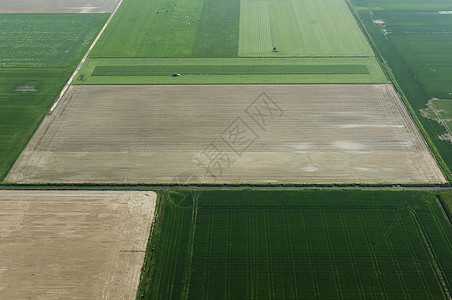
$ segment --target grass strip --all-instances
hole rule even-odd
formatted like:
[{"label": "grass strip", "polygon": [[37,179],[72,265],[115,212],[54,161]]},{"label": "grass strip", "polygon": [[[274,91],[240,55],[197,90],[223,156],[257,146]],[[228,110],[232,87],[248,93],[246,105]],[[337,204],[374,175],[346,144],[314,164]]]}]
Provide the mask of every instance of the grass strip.
[{"label": "grass strip", "polygon": [[153,66],[97,66],[91,76],[162,76],[172,74],[176,72],[186,75],[254,75],[277,74],[369,74],[368,68],[364,65],[295,65],[291,66],[271,65],[220,65],[216,66],[210,65],[199,65],[195,66],[179,65],[157,65]]}]

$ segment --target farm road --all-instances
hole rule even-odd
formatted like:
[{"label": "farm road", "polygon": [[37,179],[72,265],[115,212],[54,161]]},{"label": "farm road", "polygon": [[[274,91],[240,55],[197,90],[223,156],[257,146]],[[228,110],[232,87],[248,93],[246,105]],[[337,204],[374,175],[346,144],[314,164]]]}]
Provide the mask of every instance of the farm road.
[{"label": "farm road", "polygon": [[319,186],[253,186],[249,185],[233,186],[209,186],[187,185],[166,186],[162,185],[147,185],[143,186],[137,185],[125,185],[111,186],[107,185],[85,186],[62,185],[58,186],[40,185],[41,186],[33,185],[6,185],[0,186],[0,190],[107,190],[130,191],[161,190],[165,191],[168,190],[244,190],[248,189],[257,190],[306,190],[310,189],[317,190],[370,190],[407,191],[431,191],[452,190],[452,187],[426,186],[420,186],[412,187],[395,185],[395,186],[372,187],[348,186],[325,187]]}]

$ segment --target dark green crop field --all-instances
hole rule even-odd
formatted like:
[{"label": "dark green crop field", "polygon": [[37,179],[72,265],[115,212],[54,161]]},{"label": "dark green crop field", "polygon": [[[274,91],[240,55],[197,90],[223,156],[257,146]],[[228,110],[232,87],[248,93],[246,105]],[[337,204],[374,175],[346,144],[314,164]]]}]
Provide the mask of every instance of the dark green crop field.
[{"label": "dark green crop field", "polygon": [[162,213],[145,293],[145,299],[326,299],[332,298],[355,299],[410,299],[442,299],[450,296],[452,273],[452,228],[434,194],[429,192],[353,191],[206,191],[200,192],[168,191],[163,200]]},{"label": "dark green crop field", "polygon": [[452,46],[452,15],[448,11],[452,10],[450,1],[422,1],[377,1],[353,0],[352,3],[377,49],[387,63],[412,109],[411,113],[421,126],[427,141],[447,176],[451,179],[452,159],[452,138],[448,138],[445,126],[433,119],[424,117],[423,112],[427,107],[427,102],[433,98],[448,99],[452,100],[452,58],[450,50]]},{"label": "dark green crop field", "polygon": [[[389,83],[388,79],[381,69],[375,57],[365,58],[89,58],[79,72],[72,84],[207,84],[243,84],[264,83],[273,84],[298,83]],[[175,72],[182,75],[176,78],[171,77]]]},{"label": "dark green crop field", "polygon": [[72,71],[67,68],[0,68],[0,174],[0,180],[4,180],[3,179],[18,157],[50,107],[68,79]]},{"label": "dark green crop field", "polygon": [[108,14],[0,14],[0,67],[75,67],[78,63],[108,18]]},{"label": "dark green crop field", "polygon": [[279,65],[263,65],[259,66],[245,65],[238,65],[234,66],[228,65],[198,65],[194,66],[180,65],[158,65],[154,66],[97,66],[91,76],[171,76],[173,69],[185,75],[254,75],[277,74],[369,74],[368,68],[364,65],[293,65],[289,66]]}]

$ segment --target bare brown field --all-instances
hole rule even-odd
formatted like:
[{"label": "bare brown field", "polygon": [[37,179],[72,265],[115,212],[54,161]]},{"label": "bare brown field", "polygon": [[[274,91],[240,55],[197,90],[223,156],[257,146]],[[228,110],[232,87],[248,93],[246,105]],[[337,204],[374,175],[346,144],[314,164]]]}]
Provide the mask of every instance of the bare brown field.
[{"label": "bare brown field", "polygon": [[119,1],[120,0],[26,0],[22,1],[0,0],[0,13],[111,13],[114,9]]},{"label": "bare brown field", "polygon": [[135,299],[149,233],[155,210],[156,196],[154,192],[47,191],[0,191],[0,299]]},{"label": "bare brown field", "polygon": [[53,114],[47,117],[7,177],[6,182],[95,182],[164,183],[174,181],[174,177],[183,174],[191,182],[222,183],[434,183],[446,181],[407,111],[391,85],[224,85],[220,86],[72,86]]}]

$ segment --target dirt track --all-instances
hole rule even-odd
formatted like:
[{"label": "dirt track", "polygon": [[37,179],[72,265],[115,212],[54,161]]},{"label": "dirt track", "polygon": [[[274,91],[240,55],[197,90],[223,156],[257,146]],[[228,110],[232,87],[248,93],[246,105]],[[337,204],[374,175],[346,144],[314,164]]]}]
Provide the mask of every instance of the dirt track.
[{"label": "dirt track", "polygon": [[155,207],[156,194],[152,192],[113,192],[77,191],[0,191],[0,299],[135,299],[141,269]]},{"label": "dirt track", "polygon": [[17,0],[0,0],[0,13],[111,13],[114,9],[119,0],[23,0],[19,1]]},{"label": "dirt track", "polygon": [[[174,177],[180,174],[188,175],[190,182],[261,183],[419,183],[444,182],[444,178],[402,103],[391,85],[241,85],[237,86],[72,86],[53,114],[47,117],[7,177],[7,182],[103,182],[162,183],[174,181]],[[238,131],[246,132],[241,136],[233,135]],[[267,101],[270,109],[266,108],[263,101]],[[264,91],[268,96],[258,96]],[[210,163],[209,169],[203,167]]]}]

